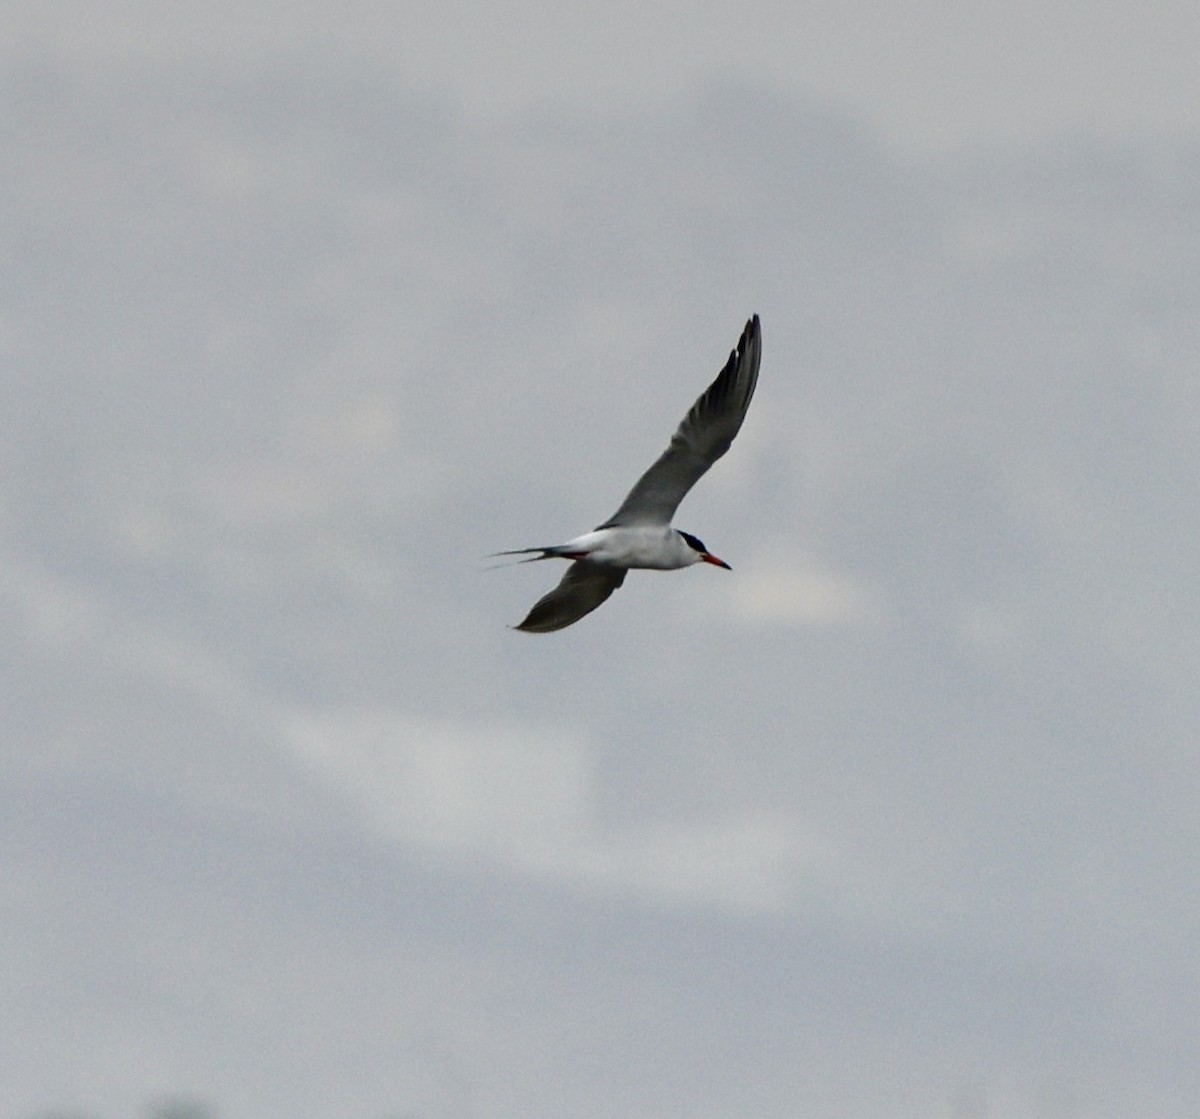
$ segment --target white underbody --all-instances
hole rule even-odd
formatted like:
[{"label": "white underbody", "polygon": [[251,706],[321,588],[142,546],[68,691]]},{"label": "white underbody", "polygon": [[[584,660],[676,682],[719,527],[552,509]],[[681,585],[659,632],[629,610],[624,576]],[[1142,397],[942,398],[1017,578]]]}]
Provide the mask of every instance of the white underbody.
[{"label": "white underbody", "polygon": [[555,551],[572,556],[582,553],[591,562],[612,567],[667,570],[679,569],[700,562],[702,557],[671,526],[651,525],[647,526],[617,526],[595,530],[573,539],[558,547]]}]

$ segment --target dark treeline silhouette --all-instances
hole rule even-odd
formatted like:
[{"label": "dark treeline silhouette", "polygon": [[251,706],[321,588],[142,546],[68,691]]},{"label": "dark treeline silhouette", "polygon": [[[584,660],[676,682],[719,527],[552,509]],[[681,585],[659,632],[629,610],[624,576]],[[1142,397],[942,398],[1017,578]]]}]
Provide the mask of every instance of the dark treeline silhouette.
[{"label": "dark treeline silhouette", "polygon": [[[218,1119],[217,1112],[206,1104],[191,1100],[172,1100],[155,1104],[135,1119]],[[71,1110],[67,1111],[54,1109],[35,1113],[28,1119],[110,1119],[110,1117],[99,1113]]]}]

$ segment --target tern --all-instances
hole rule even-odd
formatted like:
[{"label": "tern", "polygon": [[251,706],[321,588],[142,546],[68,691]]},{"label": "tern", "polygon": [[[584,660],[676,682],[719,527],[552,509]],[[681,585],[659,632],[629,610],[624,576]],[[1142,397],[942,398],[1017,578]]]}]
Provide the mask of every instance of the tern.
[{"label": "tern", "polygon": [[550,633],[571,625],[604,603],[622,584],[629,569],[675,570],[703,562],[728,570],[731,566],[711,553],[697,536],[672,528],[671,521],[681,500],[730,446],[741,427],[756,386],[761,356],[761,333],[758,315],[751,317],[724,367],[683,418],[665,451],[634,485],[614,515],[595,529],[562,544],[500,552],[496,556],[531,555],[524,563],[557,558],[573,561],[558,585],[534,604],[523,621],[513,628],[528,633]]}]

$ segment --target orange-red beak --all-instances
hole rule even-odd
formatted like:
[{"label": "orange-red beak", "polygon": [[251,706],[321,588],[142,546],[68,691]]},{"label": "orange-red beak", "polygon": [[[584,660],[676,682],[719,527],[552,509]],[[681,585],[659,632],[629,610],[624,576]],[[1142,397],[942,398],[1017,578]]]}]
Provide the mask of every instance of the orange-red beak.
[{"label": "orange-red beak", "polygon": [[706,552],[701,554],[702,561],[727,570],[731,570],[730,565],[712,554]]}]

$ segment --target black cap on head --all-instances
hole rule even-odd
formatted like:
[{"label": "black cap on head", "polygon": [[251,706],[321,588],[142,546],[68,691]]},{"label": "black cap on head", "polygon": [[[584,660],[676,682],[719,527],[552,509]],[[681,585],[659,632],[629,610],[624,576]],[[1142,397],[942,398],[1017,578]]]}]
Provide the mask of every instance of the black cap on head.
[{"label": "black cap on head", "polygon": [[679,531],[680,535],[691,548],[698,553],[703,554],[707,554],[708,550],[699,538],[687,532]]}]

